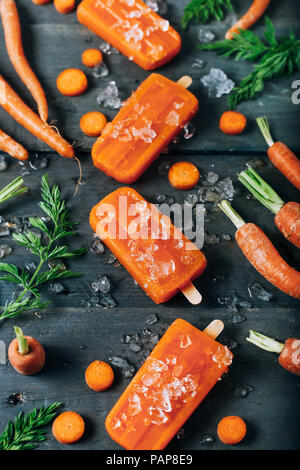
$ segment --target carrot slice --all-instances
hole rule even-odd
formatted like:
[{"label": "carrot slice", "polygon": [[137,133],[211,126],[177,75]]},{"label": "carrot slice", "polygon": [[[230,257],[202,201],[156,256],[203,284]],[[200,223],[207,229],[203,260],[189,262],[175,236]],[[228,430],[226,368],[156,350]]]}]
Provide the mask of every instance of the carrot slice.
[{"label": "carrot slice", "polygon": [[74,68],[70,68],[62,71],[57,78],[56,85],[57,83],[57,87],[61,94],[72,97],[73,96],[77,96],[83,94],[87,89],[88,85],[88,81],[86,76],[84,72],[79,69]]},{"label": "carrot slice", "polygon": [[88,136],[93,137],[101,136],[100,135],[105,126],[107,122],[107,120],[103,113],[96,111],[92,111],[83,115],[80,120],[80,127],[83,133]]},{"label": "carrot slice", "polygon": [[232,111],[227,111],[222,114],[222,115],[219,122],[219,126],[222,132],[226,134],[233,135],[237,135],[242,133],[246,127],[247,121],[246,117],[242,114],[238,112]]},{"label": "carrot slice", "polygon": [[184,161],[173,164],[168,173],[168,178],[171,185],[176,188],[182,190],[186,190],[195,187],[199,180],[200,176],[199,170],[194,164]]},{"label": "carrot slice", "polygon": [[81,439],[84,433],[85,429],[85,424],[83,419],[78,413],[71,411],[67,411],[60,414],[54,421],[52,427],[52,431],[53,435],[57,441],[63,444],[71,444],[76,442]]},{"label": "carrot slice", "polygon": [[76,0],[54,0],[54,5],[57,11],[62,14],[66,14],[70,13],[74,11],[76,7]]},{"label": "carrot slice", "polygon": [[91,48],[85,50],[82,55],[82,63],[86,66],[90,68],[93,68],[101,64],[103,60],[103,56],[101,51],[99,49]]},{"label": "carrot slice", "polygon": [[247,427],[245,421],[241,418],[237,416],[227,416],[222,419],[219,423],[217,429],[217,433],[220,440],[225,444],[233,445],[237,444],[243,440],[245,436],[247,431]]},{"label": "carrot slice", "polygon": [[114,373],[110,365],[104,362],[96,360],[90,364],[86,370],[85,375],[85,379],[88,387],[97,392],[104,391],[108,389],[112,386],[114,379]]}]

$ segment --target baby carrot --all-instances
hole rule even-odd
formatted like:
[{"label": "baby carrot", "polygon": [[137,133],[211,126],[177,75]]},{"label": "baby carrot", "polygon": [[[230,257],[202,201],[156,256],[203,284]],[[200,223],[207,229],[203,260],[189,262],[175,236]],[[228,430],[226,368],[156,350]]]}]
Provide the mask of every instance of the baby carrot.
[{"label": "baby carrot", "polygon": [[11,62],[20,78],[28,89],[36,102],[38,106],[39,114],[43,122],[46,122],[48,118],[48,107],[46,97],[41,85],[26,59],[22,44],[22,39],[20,22],[17,7],[14,0],[1,0],[0,5],[0,9],[4,33],[4,37],[7,51]]},{"label": "baby carrot", "polygon": [[43,122],[38,115],[33,112],[21,99],[4,79],[0,74],[0,106],[2,106],[8,114],[31,133],[44,142],[61,155],[65,157],[72,158],[74,157],[74,151],[71,145],[67,142],[51,127],[50,127]]},{"label": "baby carrot", "polygon": [[249,168],[238,175],[239,180],[253,195],[259,201],[272,212],[275,214],[275,223],[277,227],[285,237],[287,239],[300,249],[300,204],[297,202],[289,202],[285,204],[283,200],[278,195],[258,174],[256,171],[249,167]]},{"label": "baby carrot", "polygon": [[86,370],[85,375],[85,379],[88,387],[97,392],[104,391],[108,389],[112,386],[114,379],[114,374],[112,369],[110,365],[104,362],[96,360],[90,364]]},{"label": "baby carrot", "polygon": [[296,375],[300,375],[300,339],[294,338],[288,338],[285,343],[281,343],[272,338],[261,334],[250,329],[249,337],[246,338],[246,340],[259,347],[267,351],[272,352],[279,354],[278,363],[284,368],[290,372]]},{"label": "baby carrot", "polygon": [[239,30],[243,30],[248,29],[262,16],[270,3],[271,0],[254,0],[248,11],[229,29],[225,35],[226,39],[232,39],[234,33],[239,33]]},{"label": "baby carrot", "polygon": [[16,338],[11,342],[8,351],[8,357],[11,364],[14,369],[19,373],[23,375],[33,375],[39,372],[44,367],[45,361],[45,352],[43,348],[39,342],[35,339],[29,336],[24,336],[21,328],[15,326],[14,329],[16,334]]},{"label": "baby carrot", "polygon": [[171,166],[168,174],[168,178],[171,185],[176,188],[182,190],[187,190],[195,187],[199,180],[200,176],[199,170],[194,164],[184,161],[178,162]]},{"label": "baby carrot", "polygon": [[83,419],[78,413],[71,411],[67,411],[60,414],[54,421],[52,427],[52,431],[53,435],[57,441],[63,444],[71,444],[76,442],[81,439],[84,433],[85,429],[85,424]]},{"label": "baby carrot", "polygon": [[93,137],[101,136],[100,135],[105,126],[107,122],[107,120],[103,113],[102,113],[98,111],[92,111],[83,115],[80,120],[80,127],[83,133],[88,136]]},{"label": "baby carrot", "polygon": [[76,6],[76,0],[54,0],[54,5],[57,11],[62,14],[66,14],[70,13],[75,10]]},{"label": "baby carrot", "polygon": [[101,51],[99,49],[91,48],[85,50],[82,55],[82,64],[90,68],[93,68],[101,64],[103,60],[103,56]]},{"label": "baby carrot", "polygon": [[79,69],[74,68],[70,68],[62,71],[57,78],[56,83],[57,87],[61,94],[72,97],[77,96],[83,94],[87,90],[88,84],[87,78],[84,72]]},{"label": "baby carrot", "polygon": [[0,129],[0,149],[16,159],[23,161],[28,159],[29,157],[28,151],[20,144]]},{"label": "baby carrot", "polygon": [[220,440],[225,444],[234,445],[240,443],[244,438],[246,434],[247,430],[246,424],[244,420],[237,416],[227,416],[222,419],[219,423],[217,429],[217,433]]},{"label": "baby carrot", "polygon": [[256,119],[256,120],[259,127],[269,147],[268,152],[268,156],[270,160],[279,171],[295,186],[300,190],[300,161],[292,151],[283,143],[278,141],[274,143],[270,131],[269,125],[266,117],[260,117]]},{"label": "baby carrot", "polygon": [[228,201],[224,200],[218,205],[230,219],[238,229],[235,235],[236,240],[241,250],[253,267],[271,283],[279,289],[289,295],[300,300],[300,273],[287,264],[279,254],[275,247],[261,229],[256,225],[252,223],[245,223],[244,221],[231,206]]},{"label": "baby carrot", "polygon": [[219,126],[222,132],[226,134],[232,135],[236,135],[241,134],[244,130],[246,126],[247,122],[246,117],[242,114],[238,112],[234,111],[227,111],[222,114],[222,115],[219,122]]}]

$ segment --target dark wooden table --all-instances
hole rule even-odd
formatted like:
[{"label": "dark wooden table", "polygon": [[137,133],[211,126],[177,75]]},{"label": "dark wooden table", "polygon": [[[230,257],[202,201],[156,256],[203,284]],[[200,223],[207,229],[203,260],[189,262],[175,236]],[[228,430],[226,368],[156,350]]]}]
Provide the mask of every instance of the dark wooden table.
[{"label": "dark wooden table", "polygon": [[[109,354],[126,356],[137,368],[141,358],[120,341],[124,333],[141,332],[145,326],[145,315],[155,312],[160,320],[151,329],[160,333],[163,325],[181,317],[202,329],[215,318],[223,319],[226,328],[219,340],[225,344],[236,341],[235,358],[228,376],[217,385],[186,424],[184,439],[175,438],[169,446],[171,450],[225,449],[215,436],[218,419],[231,414],[242,416],[247,421],[248,435],[237,449],[300,449],[299,417],[299,378],[288,373],[279,366],[275,355],[258,349],[244,340],[250,328],[282,340],[288,337],[299,337],[300,330],[299,303],[271,286],[249,265],[234,241],[223,240],[219,245],[203,247],[208,260],[208,270],[195,282],[205,298],[201,306],[191,307],[181,294],[164,305],[156,306],[133,281],[123,267],[105,264],[104,256],[87,253],[82,259],[70,262],[69,266],[85,274],[84,279],[64,281],[69,294],[52,296],[44,289],[44,298],[53,300],[50,307],[39,315],[27,314],[14,321],[6,321],[0,327],[0,338],[8,345],[13,336],[12,324],[17,323],[24,331],[40,340],[46,349],[47,365],[38,376],[26,377],[17,374],[9,364],[0,365],[0,432],[19,411],[29,411],[47,401],[63,401],[64,408],[78,411],[86,419],[87,431],[82,441],[72,447],[62,446],[50,437],[39,449],[119,449],[104,430],[105,417],[128,383],[116,367],[116,382],[110,391],[98,394],[88,389],[84,381],[84,370],[95,359],[106,360]],[[235,190],[234,206],[246,220],[258,223],[290,264],[299,268],[299,252],[281,236],[275,227],[270,213],[247,195],[237,181],[236,173],[245,168],[245,162],[258,157],[264,164],[260,171],[285,200],[299,200],[299,192],[267,161],[264,142],[256,127],[254,117],[265,113],[271,121],[273,134],[299,153],[299,107],[291,103],[291,83],[300,75],[267,84],[264,93],[256,99],[240,106],[239,110],[247,115],[249,123],[245,134],[235,137],[224,136],[217,128],[218,117],[226,107],[227,97],[209,99],[199,80],[213,66],[221,67],[236,83],[251,70],[251,64],[218,58],[213,54],[196,52],[198,25],[193,25],[183,32],[183,48],[179,56],[160,70],[168,77],[175,79],[190,71],[195,59],[201,57],[206,63],[205,68],[195,75],[192,90],[200,100],[200,110],[193,122],[198,134],[189,140],[181,139],[146,172],[133,187],[152,202],[156,193],[163,193],[182,203],[187,194],[176,190],[169,185],[165,176],[159,176],[158,165],[162,162],[187,160],[196,164],[204,176],[210,170],[233,179]],[[55,80],[59,72],[66,67],[81,67],[81,53],[85,48],[99,45],[100,39],[78,24],[75,14],[59,15],[51,4],[43,7],[34,6],[27,0],[18,0],[22,22],[26,52],[46,91],[50,105],[50,115],[67,139],[76,141],[86,184],[82,185],[76,198],[72,199],[78,170],[76,164],[56,155],[0,111],[1,128],[11,134],[34,153],[49,156],[47,172],[51,182],[59,185],[74,219],[78,221],[78,234],[71,246],[91,245],[93,238],[88,222],[89,210],[104,196],[121,185],[92,167],[90,151],[93,140],[82,136],[78,123],[83,112],[98,108],[95,97],[109,80],[115,80],[124,99],[148,74],[119,54],[104,57],[111,73],[107,78],[95,80],[89,72],[90,90],[81,97],[70,99],[62,97],[56,89]],[[118,305],[114,308],[81,308],[81,301],[87,297],[83,283],[89,284],[101,273],[107,274],[113,282],[112,295]],[[1,213],[5,218],[36,214],[42,171],[32,171],[24,180],[31,190],[22,200],[12,201],[1,207]],[[280,36],[287,34],[291,25],[299,33],[299,6],[297,0],[286,2],[274,0],[268,11]],[[18,79],[8,60],[1,30],[0,35],[0,71],[28,103],[34,104]],[[234,292],[251,303],[251,308],[240,308],[239,312],[247,319],[240,323],[232,323],[232,313],[217,300]],[[212,212],[208,203],[209,219],[205,227],[209,234],[234,234],[233,225],[219,212]],[[169,0],[167,18],[181,33],[180,20],[186,1]],[[13,246],[13,253],[5,261],[20,264],[35,260],[8,237],[0,240]],[[250,298],[247,287],[258,281],[274,295],[271,302]],[[9,159],[9,170],[0,174],[0,188],[22,172],[18,162]],[[205,27],[222,39],[229,22],[228,18],[222,23],[211,23]],[[4,304],[11,294],[11,286],[0,282],[0,304]],[[15,405],[8,403],[11,394],[21,394],[21,402]],[[244,11],[246,1],[235,0],[237,15]],[[217,439],[211,444],[202,444],[204,435],[212,435]],[[110,119],[116,113],[112,109],[102,109]],[[263,33],[263,21],[254,28],[259,33]]]}]

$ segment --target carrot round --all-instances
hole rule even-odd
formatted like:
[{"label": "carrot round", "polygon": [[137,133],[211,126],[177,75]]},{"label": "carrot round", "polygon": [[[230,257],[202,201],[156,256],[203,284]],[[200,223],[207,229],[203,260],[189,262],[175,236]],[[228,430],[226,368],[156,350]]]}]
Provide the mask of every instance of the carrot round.
[{"label": "carrot round", "polygon": [[14,327],[16,335],[16,337],[10,344],[8,350],[8,358],[13,368],[19,373],[23,375],[33,375],[39,372],[44,367],[45,361],[45,352],[41,344],[35,339],[29,336],[24,336],[22,330],[18,327]]},{"label": "carrot round", "polygon": [[87,89],[88,85],[88,81],[86,76],[84,72],[79,69],[74,68],[70,68],[62,71],[57,78],[56,85],[57,83],[57,87],[61,94],[71,97],[80,95],[84,93]]},{"label": "carrot round", "polygon": [[71,444],[76,442],[81,439],[84,433],[85,429],[85,424],[83,419],[78,413],[71,411],[67,411],[60,414],[54,421],[52,427],[52,431],[53,435],[57,441],[63,444]]},{"label": "carrot round", "polygon": [[101,51],[99,49],[91,48],[85,50],[82,55],[82,63],[86,66],[90,68],[93,68],[101,64],[103,60],[103,56]]},{"label": "carrot round", "polygon": [[248,11],[228,30],[225,36],[226,39],[232,39],[234,34],[235,33],[239,33],[239,30],[243,30],[248,29],[254,24],[258,21],[258,19],[262,16],[269,5],[271,0],[254,0]]},{"label": "carrot round", "polygon": [[114,379],[114,373],[110,365],[104,362],[96,360],[90,364],[86,370],[85,375],[85,379],[88,387],[95,391],[99,392],[104,391],[108,389],[112,386]]},{"label": "carrot round", "polygon": [[30,66],[25,56],[22,44],[22,39],[20,22],[17,7],[14,0],[0,0],[0,9],[4,33],[5,42],[8,55],[18,75],[30,92],[37,104],[40,117],[45,123],[48,118],[48,107],[45,93],[39,81]]},{"label": "carrot round", "polygon": [[269,147],[268,152],[268,156],[270,160],[277,169],[296,187],[300,190],[300,161],[294,153],[283,143],[279,141],[274,143],[273,139],[271,135],[269,125],[267,119],[264,117],[260,117],[256,119],[259,127]]},{"label": "carrot round", "polygon": [[62,14],[66,14],[70,13],[74,11],[76,7],[76,0],[54,0],[54,5],[57,11]]},{"label": "carrot round", "polygon": [[237,135],[242,133],[246,127],[247,121],[246,117],[241,113],[234,111],[227,111],[222,114],[222,115],[219,122],[219,126],[222,132],[229,135]]},{"label": "carrot round", "polygon": [[234,445],[239,443],[243,440],[245,436],[247,431],[247,427],[245,421],[241,418],[237,416],[227,416],[222,419],[219,423],[217,429],[217,433],[220,440],[225,444]]},{"label": "carrot round", "polygon": [[253,196],[257,199],[266,207],[276,215],[274,220],[277,227],[285,237],[289,241],[299,248],[300,248],[300,204],[296,202],[289,202],[285,204],[283,200],[278,195],[260,176],[253,168],[249,167],[248,169],[240,173],[238,177],[239,181],[251,192]]},{"label": "carrot round", "polygon": [[31,133],[44,142],[61,155],[65,157],[72,158],[74,157],[74,151],[71,145],[66,141],[51,127],[50,127],[43,122],[38,115],[33,112],[21,99],[4,79],[0,74],[0,105],[5,109],[8,114]]},{"label": "carrot round", "polygon": [[285,343],[281,343],[274,339],[257,332],[250,330],[249,337],[246,338],[246,340],[267,351],[272,352],[279,354],[278,362],[283,368],[296,375],[300,375],[300,339],[294,338],[288,338]]},{"label": "carrot round", "polygon": [[29,157],[28,151],[20,144],[17,142],[15,140],[0,129],[0,150],[4,151],[5,152],[11,156],[21,161],[27,160]]},{"label": "carrot round", "polygon": [[171,185],[176,188],[182,190],[186,190],[195,187],[199,180],[200,174],[198,168],[193,164],[189,162],[184,161],[173,164],[171,167],[168,174],[168,178]]},{"label": "carrot round", "polygon": [[245,223],[241,217],[234,211],[228,201],[223,201],[218,205],[231,220],[235,224],[238,229],[235,235],[236,240],[243,253],[255,269],[271,283],[282,291],[291,296],[300,299],[300,273],[294,269],[285,262],[269,239],[259,227],[252,223]]},{"label": "carrot round", "polygon": [[107,122],[107,120],[103,113],[102,113],[98,111],[92,111],[83,115],[80,120],[80,127],[83,133],[88,136],[92,137],[96,137],[100,135],[105,126]]}]

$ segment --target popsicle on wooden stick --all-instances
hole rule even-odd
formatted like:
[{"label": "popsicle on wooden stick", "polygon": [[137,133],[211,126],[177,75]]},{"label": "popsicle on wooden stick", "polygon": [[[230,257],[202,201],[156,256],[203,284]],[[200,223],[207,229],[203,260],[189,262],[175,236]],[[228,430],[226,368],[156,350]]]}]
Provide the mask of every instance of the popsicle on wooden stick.
[{"label": "popsicle on wooden stick", "polygon": [[147,70],[153,70],[163,65],[171,60],[181,50],[181,40],[180,36],[170,25],[168,21],[162,18],[143,2],[140,0],[83,0],[78,7],[77,12],[78,20],[99,36],[112,45],[130,59],[143,68]]},{"label": "popsicle on wooden stick", "polygon": [[141,175],[161,153],[170,142],[181,132],[183,128],[195,115],[199,106],[197,98],[185,88],[191,84],[190,77],[182,77],[177,83],[159,74],[154,73],[149,76],[129,98],[112,122],[108,124],[92,148],[92,156],[94,165],[108,175],[123,183],[130,184],[136,181]]},{"label": "popsicle on wooden stick", "polygon": [[130,188],[123,187],[108,195],[93,208],[90,215],[90,224],[93,229],[147,294],[158,304],[168,301],[181,290],[194,304],[200,303],[202,298],[193,285],[191,281],[201,275],[207,264],[206,259],[202,252],[171,223],[170,218],[160,213],[154,205],[150,204],[134,190]]},{"label": "popsicle on wooden stick", "polygon": [[106,429],[113,440],[128,450],[163,450],[210,391],[232,363],[233,354],[226,347],[215,341],[224,326],[220,320],[215,320],[202,332],[187,322],[178,318],[169,328],[142,366],[107,417],[106,422]]}]

